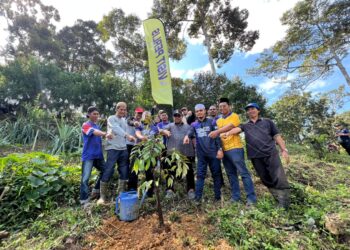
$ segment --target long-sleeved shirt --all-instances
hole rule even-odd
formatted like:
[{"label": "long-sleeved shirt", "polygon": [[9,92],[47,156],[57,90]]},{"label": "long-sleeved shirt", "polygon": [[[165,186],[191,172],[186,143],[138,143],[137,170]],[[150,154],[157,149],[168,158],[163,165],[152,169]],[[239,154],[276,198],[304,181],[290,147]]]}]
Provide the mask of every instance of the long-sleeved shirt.
[{"label": "long-sleeved shirt", "polygon": [[202,121],[197,120],[191,124],[191,128],[188,133],[187,135],[191,138],[196,137],[196,147],[197,155],[203,156],[216,157],[217,153],[217,152],[221,147],[221,142],[220,137],[213,139],[208,136],[210,132],[215,130],[215,123],[212,119],[206,118]]},{"label": "long-sleeved shirt", "polygon": [[113,134],[113,138],[112,139],[108,139],[106,145],[106,150],[114,149],[115,150],[124,150],[126,149],[126,145],[127,139],[126,140],[127,130],[127,123],[125,118],[121,117],[117,117],[116,115],[113,115],[108,118],[107,129],[108,133],[112,133]]}]

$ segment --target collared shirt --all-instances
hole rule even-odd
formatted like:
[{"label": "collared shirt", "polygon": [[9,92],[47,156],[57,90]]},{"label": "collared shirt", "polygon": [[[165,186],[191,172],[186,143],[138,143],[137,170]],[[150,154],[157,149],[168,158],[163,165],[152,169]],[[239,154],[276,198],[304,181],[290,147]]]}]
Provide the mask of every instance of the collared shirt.
[{"label": "collared shirt", "polygon": [[249,159],[254,158],[261,158],[266,157],[271,155],[278,150],[276,148],[275,136],[279,134],[279,132],[276,126],[272,120],[265,118],[260,118],[254,123],[253,121],[249,121],[246,123],[239,126],[245,134],[245,138],[247,146],[247,154]]},{"label": "collared shirt", "polygon": [[126,145],[127,139],[126,140],[127,128],[127,123],[125,118],[123,117],[119,117],[115,115],[113,115],[108,118],[107,123],[107,127],[108,133],[112,133],[113,134],[113,138],[111,139],[107,139],[106,148],[106,150],[114,149],[115,150],[124,150],[126,149]]},{"label": "collared shirt", "polygon": [[[227,151],[233,149],[239,148],[243,148],[243,144],[242,143],[239,135],[238,134],[236,135],[231,135],[225,138],[221,137],[222,146],[224,151]],[[232,124],[236,127],[240,126],[240,121],[239,116],[235,113],[230,112],[229,114],[220,118],[216,120],[216,125],[218,129],[219,129],[227,125]]]},{"label": "collared shirt", "polygon": [[99,126],[91,121],[87,121],[82,125],[83,143],[82,157],[82,161],[98,159],[103,159],[102,144],[102,138],[99,136],[94,135],[93,133],[97,128],[97,130],[101,130]]},{"label": "collared shirt", "polygon": [[167,143],[167,154],[170,155],[174,150],[175,149],[179,151],[182,154],[186,156],[193,157],[195,154],[194,146],[191,139],[189,144],[183,144],[183,140],[184,138],[188,133],[191,129],[191,126],[187,124],[181,123],[179,124],[171,123],[164,127],[164,129],[170,131],[172,135],[168,138]]},{"label": "collared shirt", "polygon": [[191,128],[188,134],[190,138],[195,136],[196,138],[196,150],[198,155],[202,155],[212,157],[216,157],[217,152],[221,147],[221,141],[219,137],[213,139],[208,136],[210,132],[215,130],[215,125],[213,120],[208,118],[206,118],[202,121],[197,120],[191,124]]}]

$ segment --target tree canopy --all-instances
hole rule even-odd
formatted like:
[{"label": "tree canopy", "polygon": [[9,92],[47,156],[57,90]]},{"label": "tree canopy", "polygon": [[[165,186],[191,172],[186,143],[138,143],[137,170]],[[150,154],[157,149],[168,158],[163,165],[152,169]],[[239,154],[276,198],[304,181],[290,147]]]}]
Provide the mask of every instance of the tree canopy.
[{"label": "tree canopy", "polygon": [[332,73],[335,67],[339,69],[343,75],[348,85],[350,86],[350,76],[341,61],[348,55],[350,42],[350,2],[346,0],[305,0],[297,3],[295,7],[285,13],[281,19],[282,24],[287,26],[286,36],[269,49],[264,51],[261,56],[257,59],[257,66],[249,72],[255,75],[264,75],[270,77],[279,77],[284,81],[288,81],[292,83],[292,87],[305,87],[310,83],[317,79],[325,77]]}]

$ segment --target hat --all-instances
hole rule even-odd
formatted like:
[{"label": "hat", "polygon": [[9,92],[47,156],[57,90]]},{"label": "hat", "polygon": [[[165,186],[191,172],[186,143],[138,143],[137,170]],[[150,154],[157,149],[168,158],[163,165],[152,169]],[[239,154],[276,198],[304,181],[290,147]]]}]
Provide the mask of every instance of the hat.
[{"label": "hat", "polygon": [[141,107],[137,107],[135,110],[136,113],[143,113],[144,111],[145,110]]},{"label": "hat", "polygon": [[195,110],[204,109],[205,109],[205,106],[202,104],[196,104],[195,106]]},{"label": "hat", "polygon": [[173,116],[178,115],[176,114],[182,115],[182,112],[181,114],[180,110],[177,109],[173,111]]},{"label": "hat", "polygon": [[258,110],[260,110],[260,108],[258,104],[256,103],[249,103],[245,108],[246,111],[247,109],[253,107],[257,109]]}]

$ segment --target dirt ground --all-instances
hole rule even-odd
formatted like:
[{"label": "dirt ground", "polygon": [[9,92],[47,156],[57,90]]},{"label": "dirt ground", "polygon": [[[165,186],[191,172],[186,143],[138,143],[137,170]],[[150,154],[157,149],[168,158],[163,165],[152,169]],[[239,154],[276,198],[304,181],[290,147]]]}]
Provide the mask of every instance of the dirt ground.
[{"label": "dirt ground", "polygon": [[224,250],[233,249],[223,239],[215,243],[215,247],[209,247],[204,241],[204,231],[209,230],[212,226],[205,223],[203,215],[195,214],[183,214],[175,220],[177,222],[172,222],[165,216],[166,224],[165,229],[159,230],[158,218],[156,214],[144,216],[133,222],[121,222],[115,217],[105,220],[101,226],[93,233],[86,237],[88,249],[102,250],[107,249],[135,249],[139,250],[144,249],[216,249]]}]

